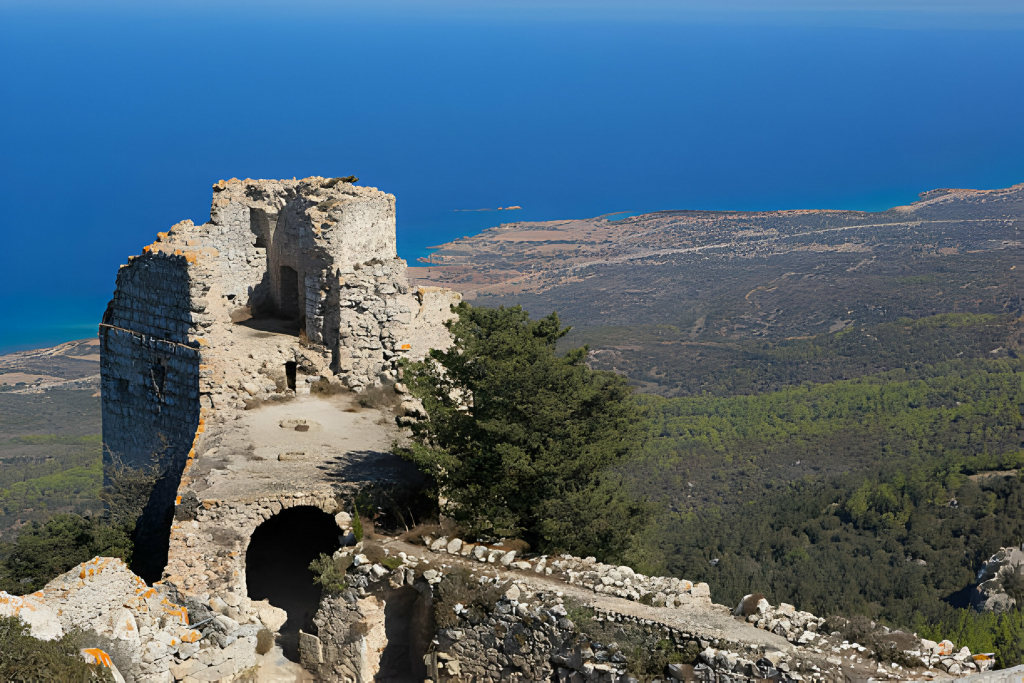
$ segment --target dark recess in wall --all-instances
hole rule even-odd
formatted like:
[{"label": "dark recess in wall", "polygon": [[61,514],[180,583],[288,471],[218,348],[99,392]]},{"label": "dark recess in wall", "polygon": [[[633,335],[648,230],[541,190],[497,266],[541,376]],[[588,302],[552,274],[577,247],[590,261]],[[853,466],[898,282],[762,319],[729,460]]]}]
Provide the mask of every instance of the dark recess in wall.
[{"label": "dark recess in wall", "polygon": [[322,590],[313,583],[314,576],[308,565],[322,553],[330,555],[339,547],[339,531],[332,516],[314,507],[302,506],[285,510],[259,526],[252,535],[246,555],[246,583],[249,597],[253,600],[268,599],[271,604],[288,612],[288,620],[281,628],[278,640],[287,658],[298,662],[298,631],[316,634],[317,629],[312,620],[318,608]]}]

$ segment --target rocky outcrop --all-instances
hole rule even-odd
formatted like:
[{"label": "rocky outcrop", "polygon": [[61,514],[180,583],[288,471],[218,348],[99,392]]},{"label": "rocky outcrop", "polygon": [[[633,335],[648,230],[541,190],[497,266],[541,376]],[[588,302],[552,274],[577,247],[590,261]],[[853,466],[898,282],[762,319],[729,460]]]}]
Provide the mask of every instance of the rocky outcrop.
[{"label": "rocky outcrop", "polygon": [[1016,602],[1006,591],[1004,587],[1004,580],[1011,575],[1021,572],[1024,564],[1024,553],[1019,547],[1005,547],[993,554],[982,566],[978,571],[976,584],[971,596],[971,602],[974,609],[1000,612],[1010,610]]}]

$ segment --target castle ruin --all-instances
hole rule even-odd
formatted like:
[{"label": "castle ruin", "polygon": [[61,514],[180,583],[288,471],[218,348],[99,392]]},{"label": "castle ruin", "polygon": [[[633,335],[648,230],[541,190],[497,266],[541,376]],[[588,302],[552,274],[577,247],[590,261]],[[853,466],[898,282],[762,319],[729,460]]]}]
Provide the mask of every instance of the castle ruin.
[{"label": "castle ruin", "polygon": [[[353,496],[374,487],[419,486],[419,472],[390,452],[403,433],[392,414],[359,403],[356,392],[374,388],[401,403],[399,421],[426,417],[399,379],[399,363],[452,343],[445,323],[460,295],[446,289],[410,288],[395,247],[395,197],[344,179],[313,177],[304,180],[224,180],[215,185],[209,223],[179,222],[120,269],[115,292],[100,326],[104,455],[108,483],[127,472],[149,472],[156,480],[137,525],[133,573],[119,560],[99,557],[64,574],[30,597],[0,596],[0,613],[27,617],[37,637],[56,637],[69,628],[87,629],[107,637],[126,679],[158,683],[251,680],[274,653],[260,647],[260,634],[273,633],[297,680],[404,683],[408,681],[535,681],[637,683],[652,681],[830,681],[868,678],[930,679],[936,668],[953,677],[986,671],[994,663],[989,656],[887,630],[902,663],[885,665],[826,630],[826,620],[784,604],[773,608],[761,595],[747,596],[735,610],[712,603],[708,584],[655,576],[572,556],[523,556],[499,543],[473,543],[455,537],[381,538],[374,548],[356,541]],[[308,565],[323,554],[346,576],[343,589],[321,592]]]},{"label": "castle ruin", "polygon": [[[207,601],[216,594],[243,611],[248,602],[246,555],[262,557],[276,567],[282,559],[248,544],[261,523],[283,512],[294,517],[290,533],[316,537],[325,552],[337,548],[339,496],[371,481],[415,480],[416,472],[389,453],[398,427],[378,422],[379,413],[351,408],[351,398],[338,393],[342,386],[352,391],[394,382],[399,358],[421,359],[428,350],[451,343],[444,324],[460,295],[448,290],[410,287],[404,275],[407,264],[396,256],[395,196],[342,179],[313,177],[299,180],[228,180],[214,184],[210,221],[198,226],[187,220],[173,226],[118,271],[116,290],[100,327],[104,456],[108,474],[125,469],[150,470],[159,477],[137,527],[135,571],[151,582],[162,578],[182,593]],[[268,544],[287,543],[288,524]],[[269,565],[258,574],[275,575]]]}]

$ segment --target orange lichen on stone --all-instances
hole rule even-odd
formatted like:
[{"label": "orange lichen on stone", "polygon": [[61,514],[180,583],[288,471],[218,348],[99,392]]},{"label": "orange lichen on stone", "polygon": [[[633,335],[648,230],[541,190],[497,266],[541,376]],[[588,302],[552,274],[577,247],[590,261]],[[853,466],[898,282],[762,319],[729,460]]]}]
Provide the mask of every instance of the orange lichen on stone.
[{"label": "orange lichen on stone", "polygon": [[400,348],[402,350],[410,350],[411,348],[411,344],[405,343],[407,344],[402,344]]},{"label": "orange lichen on stone", "polygon": [[179,495],[177,497],[176,495],[175,505],[180,505],[181,503],[182,497],[183,496]]},{"label": "orange lichen on stone", "polygon": [[150,252],[151,248],[152,250],[152,245],[147,245],[143,247],[143,252],[146,253]]},{"label": "orange lichen on stone", "polygon": [[158,232],[157,235],[157,242],[162,241],[168,238],[169,233],[167,232]]},{"label": "orange lichen on stone", "polygon": [[182,637],[182,641],[189,643],[194,643],[201,639],[201,634],[197,631],[191,630]]},{"label": "orange lichen on stone", "polygon": [[173,617],[180,619],[183,625],[189,625],[187,608],[178,606],[170,602],[168,599],[164,598],[160,603],[167,615]]},{"label": "orange lichen on stone", "polygon": [[113,668],[113,663],[111,657],[105,652],[98,648],[87,648],[80,651],[85,657],[86,661],[91,664],[98,664],[108,668]]}]

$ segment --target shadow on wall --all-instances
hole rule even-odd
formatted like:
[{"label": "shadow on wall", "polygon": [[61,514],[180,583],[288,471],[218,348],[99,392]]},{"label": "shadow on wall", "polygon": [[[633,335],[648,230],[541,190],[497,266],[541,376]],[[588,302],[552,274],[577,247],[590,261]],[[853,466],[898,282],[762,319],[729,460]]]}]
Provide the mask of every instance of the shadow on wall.
[{"label": "shadow on wall", "polygon": [[285,510],[259,526],[252,535],[246,555],[246,580],[248,595],[252,600],[268,600],[273,606],[286,610],[288,619],[281,629],[278,641],[288,659],[298,661],[298,634],[300,629],[307,633],[317,634],[317,630],[312,620],[319,606],[322,589],[313,583],[314,576],[308,565],[322,553],[330,555],[340,547],[339,530],[332,516],[314,507],[302,506]]},{"label": "shadow on wall", "polygon": [[381,655],[380,668],[374,680],[379,683],[416,683],[425,680],[427,671],[423,661],[435,632],[432,601],[419,593],[416,589],[408,586],[385,593],[385,630],[387,644]]}]

